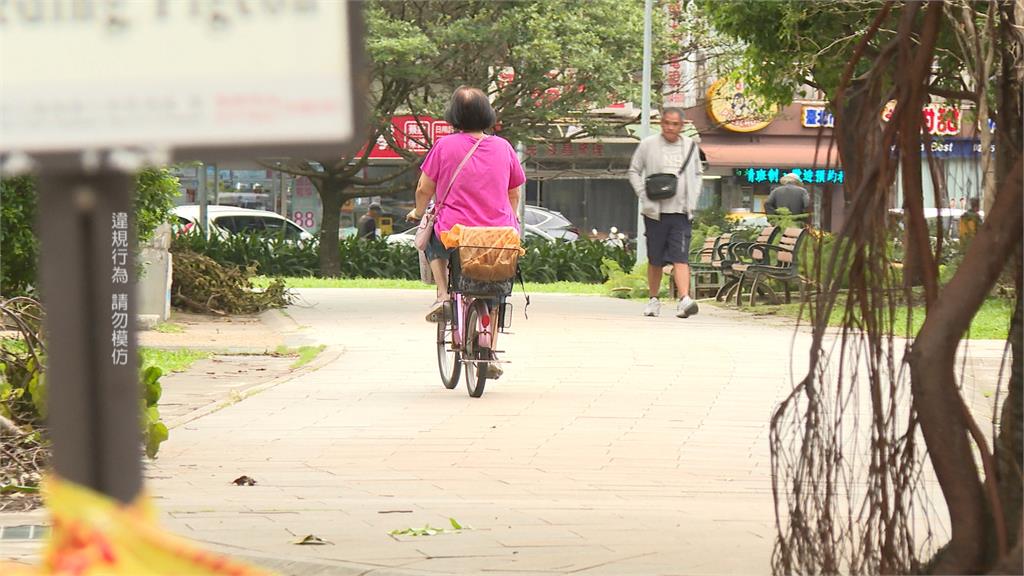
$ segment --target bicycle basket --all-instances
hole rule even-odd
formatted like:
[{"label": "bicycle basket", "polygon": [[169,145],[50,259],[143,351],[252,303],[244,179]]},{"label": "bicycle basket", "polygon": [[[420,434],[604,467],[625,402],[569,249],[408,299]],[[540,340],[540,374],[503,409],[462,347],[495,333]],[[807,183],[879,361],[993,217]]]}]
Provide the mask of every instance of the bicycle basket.
[{"label": "bicycle basket", "polygon": [[462,275],[466,278],[479,281],[490,282],[504,281],[514,278],[519,257],[523,252],[519,243],[518,231],[510,227],[469,227],[457,225],[449,232],[445,242],[457,246]]}]

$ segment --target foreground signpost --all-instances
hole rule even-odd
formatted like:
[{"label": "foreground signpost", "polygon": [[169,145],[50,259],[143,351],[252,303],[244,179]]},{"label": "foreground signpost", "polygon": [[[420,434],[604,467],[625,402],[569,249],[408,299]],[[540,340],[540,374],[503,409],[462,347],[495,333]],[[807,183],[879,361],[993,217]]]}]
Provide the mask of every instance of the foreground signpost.
[{"label": "foreground signpost", "polygon": [[56,475],[129,504],[142,488],[138,374],[135,334],[133,200],[134,175],[142,166],[189,159],[214,160],[293,155],[341,155],[353,151],[363,124],[362,29],[357,4],[332,0],[293,0],[223,3],[162,0],[100,3],[57,2],[9,6],[0,22],[0,170],[5,176],[31,169],[39,175],[38,230],[42,245],[40,281],[47,314],[49,417]]}]

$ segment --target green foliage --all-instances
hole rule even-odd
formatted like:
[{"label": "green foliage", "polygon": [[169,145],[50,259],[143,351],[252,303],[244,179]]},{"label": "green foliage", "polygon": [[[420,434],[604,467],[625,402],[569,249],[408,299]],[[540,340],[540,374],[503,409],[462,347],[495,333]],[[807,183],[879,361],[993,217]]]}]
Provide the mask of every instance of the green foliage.
[{"label": "green foliage", "polygon": [[[0,180],[0,293],[6,296],[31,295],[35,288],[39,247],[34,229],[37,202],[36,185],[35,179],[29,175]],[[144,169],[136,176],[133,214],[139,246],[151,239],[156,228],[161,224],[168,221],[174,198],[179,195],[178,180],[163,168]]]},{"label": "green foliage", "polygon": [[165,168],[149,168],[142,171],[136,176],[135,183],[134,216],[137,237],[139,245],[143,245],[151,239],[156,228],[170,219],[170,212],[174,205],[174,199],[180,195],[178,179]]},{"label": "green foliage", "polygon": [[415,247],[401,244],[389,244],[383,239],[361,240],[355,237],[350,237],[340,242],[341,260],[341,273],[343,277],[414,279],[419,279],[419,268],[418,255]]},{"label": "green foliage", "polygon": [[[0,339],[0,414],[11,420],[17,425],[33,429],[42,426],[47,416],[48,385],[46,374],[46,357],[39,339],[42,313],[36,301],[0,301],[4,320],[18,327],[17,337]],[[162,392],[160,381],[163,372],[161,368],[148,362],[146,354],[140,354],[139,371],[141,425],[147,455],[152,458],[158,451],[160,443],[167,439],[168,432],[160,417],[158,405]]]},{"label": "green foliage", "polygon": [[140,348],[140,365],[159,367],[163,373],[175,373],[185,371],[197,360],[208,358],[212,355],[210,352],[187,349]]},{"label": "green foliage", "polygon": [[[233,235],[223,239],[216,236],[205,239],[201,233],[191,232],[174,238],[171,250],[176,253],[193,252],[204,255],[225,266],[248,267],[262,275],[298,277],[314,275],[318,241],[298,242],[269,239],[257,236]],[[549,242],[539,239],[528,239],[524,244],[527,253],[519,260],[525,281],[546,283],[561,281],[599,283],[607,278],[601,267],[604,258],[615,260],[625,270],[632,269],[635,258],[628,250],[595,240],[581,238],[573,242]],[[419,278],[418,256],[414,247],[402,244],[391,244],[382,239],[363,240],[351,237],[340,241],[341,277],[346,278],[415,280]]]},{"label": "green foliage", "polygon": [[610,245],[598,240],[580,238],[573,242],[556,241],[552,242],[530,238],[525,241],[524,246],[526,253],[520,258],[520,266],[525,280],[544,283],[562,281],[599,283],[606,280],[607,276],[602,267],[603,260],[607,259],[615,261],[620,269],[631,270],[635,262],[635,256],[623,248]]},{"label": "green foliage", "polygon": [[159,400],[162,395],[162,386],[159,380],[163,374],[162,368],[150,365],[141,367],[140,381],[141,393],[140,405],[143,440],[147,456],[154,459],[161,443],[167,439],[169,435],[168,429],[161,419],[158,407]]},{"label": "green foliage", "polygon": [[[883,5],[882,0],[868,0],[856,2],[829,0],[810,2],[803,0],[750,1],[746,0],[698,0],[699,9],[705,13],[716,30],[741,42],[744,46],[742,60],[733,73],[744,77],[753,91],[774,103],[787,104],[793,100],[797,88],[809,80],[822,89],[829,98],[834,97],[842,75],[864,30],[868,29]],[[961,47],[950,31],[946,30],[939,36],[936,62],[938,72],[932,80],[935,87],[956,90],[962,89],[960,73],[964,62]],[[869,45],[868,54],[876,53],[894,37],[904,10],[914,3],[896,3]],[[864,73],[874,63],[871,57],[860,60],[854,70],[854,77]],[[984,3],[978,3],[978,9],[984,10]]]},{"label": "green foliage", "polygon": [[318,268],[318,256],[316,250],[316,240],[287,240],[282,237],[272,237],[256,234],[233,234],[226,237],[211,233],[208,239],[198,227],[194,227],[188,232],[173,237],[171,249],[172,253],[192,252],[205,255],[222,265],[232,265],[238,267],[253,267],[259,274],[271,276],[303,276],[312,275]]},{"label": "green foliage", "polygon": [[[500,118],[502,135],[513,140],[544,135],[553,121],[566,119],[589,130],[599,130],[598,121],[580,112],[617,101],[639,99],[639,87],[634,78],[642,60],[643,2],[610,0],[524,0],[516,2],[474,1],[432,4],[428,10],[412,2],[377,0],[366,4],[367,50],[373,64],[374,88],[370,103],[375,117],[384,119],[393,114],[396,103],[403,103],[413,112],[441,116],[452,91],[461,84],[497,91],[494,104]],[[654,58],[661,62],[669,52],[674,37],[658,36]],[[654,10],[654,30],[666,30],[664,10]],[[498,75],[514,69],[514,76],[504,76],[499,84]],[[473,54],[473,58],[451,56]]]},{"label": "green foliage", "polygon": [[23,176],[14,178],[0,180],[0,293],[8,297],[31,294],[35,289],[38,246],[38,241],[34,229],[36,206],[36,198],[35,181],[31,177]]},{"label": "green foliage", "polygon": [[[604,286],[608,295],[619,298],[641,298],[649,296],[646,268],[636,270],[631,273],[625,271],[616,260],[606,259],[602,263],[602,271],[607,276]],[[667,296],[667,285],[663,283],[659,296]]]}]

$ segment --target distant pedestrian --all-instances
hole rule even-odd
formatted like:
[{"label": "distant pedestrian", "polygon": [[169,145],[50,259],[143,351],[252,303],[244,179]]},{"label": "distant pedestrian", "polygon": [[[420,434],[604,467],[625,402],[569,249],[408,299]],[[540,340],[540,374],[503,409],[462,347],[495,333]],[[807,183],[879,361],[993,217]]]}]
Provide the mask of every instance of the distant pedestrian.
[{"label": "distant pedestrian", "polygon": [[633,155],[628,171],[629,181],[641,201],[648,259],[648,278],[649,300],[643,311],[644,316],[657,316],[660,312],[659,292],[665,263],[671,263],[676,287],[680,296],[676,309],[676,317],[685,318],[698,313],[698,305],[688,294],[690,274],[688,258],[691,235],[691,216],[695,213],[701,189],[703,168],[697,142],[681,133],[685,117],[680,108],[666,108],[661,114],[661,133],[650,136],[641,141]]},{"label": "distant pedestrian", "polygon": [[778,208],[787,208],[791,215],[806,215],[810,204],[808,191],[802,185],[800,177],[794,173],[787,173],[780,178],[780,185],[772,190],[765,204],[766,213],[770,215],[776,214]]},{"label": "distant pedestrian", "polygon": [[970,242],[976,234],[978,229],[982,222],[982,218],[980,214],[980,202],[978,198],[973,197],[968,200],[968,208],[960,217],[958,225],[958,230],[960,242],[965,244]]},{"label": "distant pedestrian", "polygon": [[367,213],[360,218],[358,224],[357,235],[358,239],[369,240],[377,237],[377,221],[382,215],[381,205],[375,202],[370,204]]}]

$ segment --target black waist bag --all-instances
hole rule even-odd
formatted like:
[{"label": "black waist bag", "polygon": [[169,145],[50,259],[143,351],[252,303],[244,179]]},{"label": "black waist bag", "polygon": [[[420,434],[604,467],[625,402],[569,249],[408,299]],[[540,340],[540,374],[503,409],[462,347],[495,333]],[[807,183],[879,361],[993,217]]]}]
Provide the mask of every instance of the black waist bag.
[{"label": "black waist bag", "polygon": [[647,176],[645,180],[645,188],[648,199],[653,200],[663,200],[671,198],[676,194],[677,188],[678,176],[681,176],[686,169],[692,157],[694,151],[697,147],[695,142],[691,147],[680,169],[677,174],[667,173],[658,173]]}]

